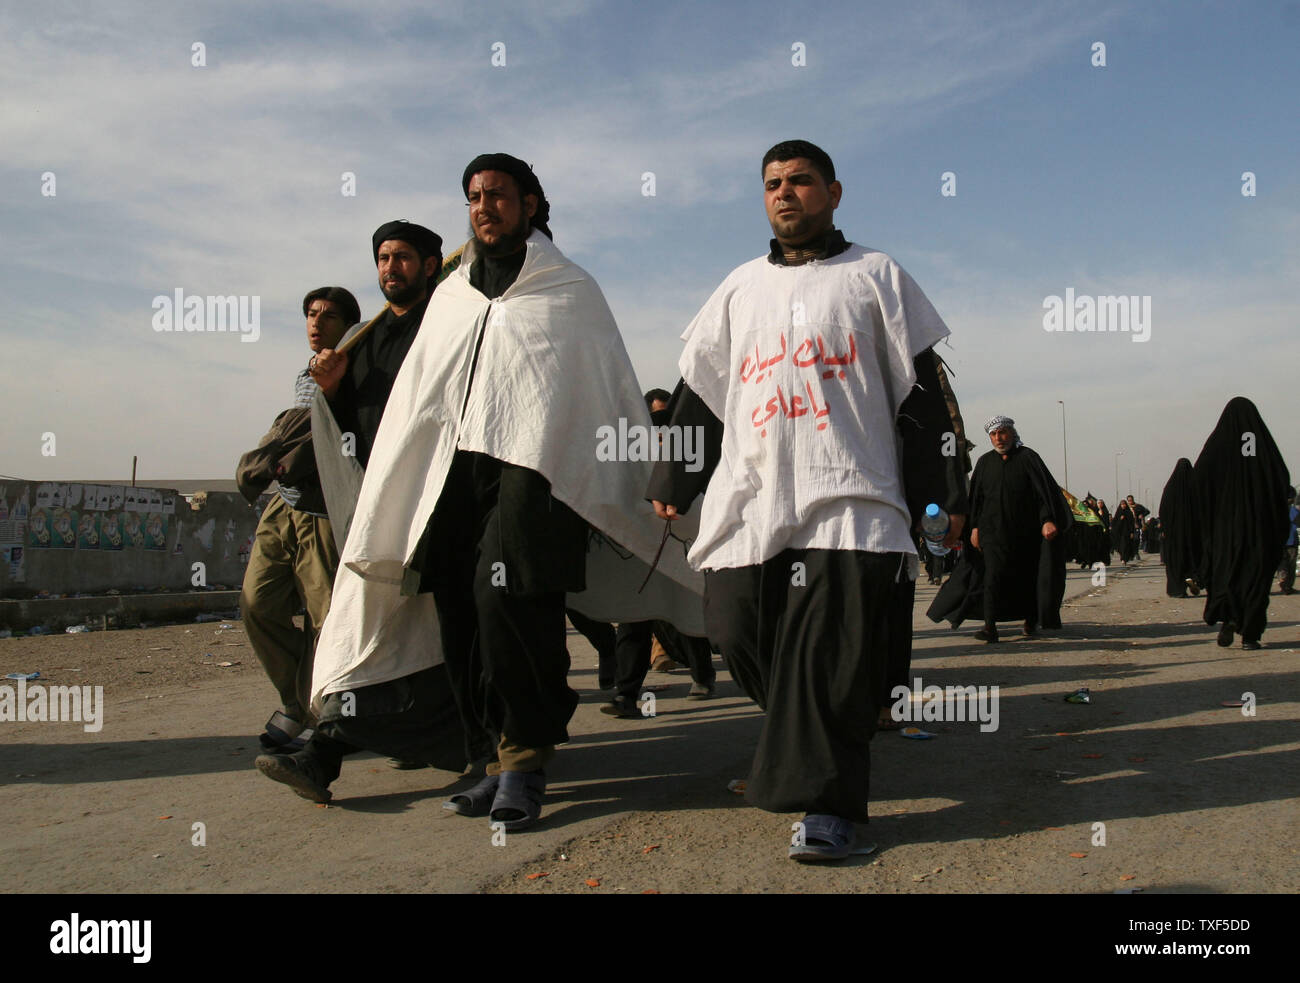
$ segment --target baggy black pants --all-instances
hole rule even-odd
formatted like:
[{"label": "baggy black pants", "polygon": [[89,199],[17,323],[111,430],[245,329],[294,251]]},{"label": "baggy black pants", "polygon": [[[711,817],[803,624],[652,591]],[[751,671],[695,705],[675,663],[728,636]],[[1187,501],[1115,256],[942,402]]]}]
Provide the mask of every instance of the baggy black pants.
[{"label": "baggy black pants", "polygon": [[651,664],[652,635],[658,637],[669,657],[688,667],[694,682],[713,687],[716,680],[716,671],[712,664],[712,653],[707,639],[683,635],[665,621],[653,621],[620,623],[616,633],[616,667],[615,686],[617,694],[631,704],[637,704]]},{"label": "baggy black pants", "polygon": [[865,823],[869,793],[869,743],[874,734],[888,657],[890,616],[903,554],[829,550],[786,550],[761,565],[705,572],[705,621],[709,639],[717,645],[738,685],[767,712],[745,791],[748,802],[768,811],[822,813]]},{"label": "baggy black pants", "polygon": [[[438,611],[446,667],[467,729],[479,724],[516,749],[537,749],[543,761],[555,745],[568,741],[567,724],[580,698],[567,684],[570,661],[566,646],[565,593],[580,576],[587,527],[565,506],[548,498],[549,487],[540,476],[482,455],[458,451],[426,536],[428,547],[421,565]],[[532,770],[525,765],[517,769],[503,759],[506,770]]]}]

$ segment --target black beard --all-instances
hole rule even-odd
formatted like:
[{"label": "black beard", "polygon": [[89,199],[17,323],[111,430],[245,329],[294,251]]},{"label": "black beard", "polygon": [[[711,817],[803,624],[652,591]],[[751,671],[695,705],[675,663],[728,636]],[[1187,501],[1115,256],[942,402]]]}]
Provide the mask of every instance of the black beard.
[{"label": "black beard", "polygon": [[387,288],[381,285],[381,290],[389,303],[401,307],[409,306],[419,299],[427,285],[427,280],[423,276],[417,281],[412,283],[403,288]]},{"label": "black beard", "polygon": [[531,232],[530,222],[526,217],[519,226],[509,234],[503,235],[495,244],[489,245],[478,239],[477,232],[471,224],[470,230],[482,255],[492,258],[499,258],[513,254],[523,248]]}]

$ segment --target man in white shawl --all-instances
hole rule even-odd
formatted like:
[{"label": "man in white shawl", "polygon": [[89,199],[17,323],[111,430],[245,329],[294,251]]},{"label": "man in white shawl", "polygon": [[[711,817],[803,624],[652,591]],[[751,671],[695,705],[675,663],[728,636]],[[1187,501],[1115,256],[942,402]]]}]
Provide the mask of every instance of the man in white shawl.
[{"label": "man in white shawl", "polygon": [[[548,204],[532,168],[508,154],[491,154],[473,160],[463,175],[473,235],[457,269],[440,284],[391,391],[365,473],[315,666],[312,701],[410,675],[443,661],[466,729],[484,728],[496,736],[496,752],[481,783],[447,802],[448,809],[521,829],[537,820],[554,747],[568,740],[567,725],[579,698],[567,683],[565,603],[596,619],[661,618],[701,631],[700,586],[681,556],[665,556],[645,595],[634,594],[658,542],[652,508],[640,497],[650,473],[649,461],[604,460],[597,452],[599,434],[619,425],[647,427],[650,420],[618,329],[594,280],[551,245]],[[619,545],[591,541],[593,528]]]},{"label": "man in white shawl", "polygon": [[885,253],[849,243],[832,224],[842,191],[829,156],[805,140],[774,146],[763,159],[765,201],[774,236],[770,254],[733,270],[686,329],[672,423],[703,426],[714,442],[698,475],[671,463],[657,465],[648,493],[659,516],[676,521],[703,491],[699,531],[688,560],[705,574],[705,620],[708,637],[721,651],[735,680],[767,712],[745,792],[748,801],[770,812],[805,812],[788,854],[798,861],[840,859],[854,850],[857,824],[868,819],[869,748],[882,699],[902,580],[915,578],[918,566],[913,533],[927,502],[938,503],[952,518],[947,544],[955,544],[967,508],[965,482],[932,348],[949,330],[913,279]]}]

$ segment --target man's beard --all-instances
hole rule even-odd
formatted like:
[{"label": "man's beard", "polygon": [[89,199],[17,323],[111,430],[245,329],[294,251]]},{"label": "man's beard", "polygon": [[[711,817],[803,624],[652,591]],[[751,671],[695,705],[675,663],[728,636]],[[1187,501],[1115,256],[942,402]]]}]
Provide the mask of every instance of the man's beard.
[{"label": "man's beard", "polygon": [[478,238],[477,231],[471,223],[469,230],[482,254],[487,257],[498,258],[513,254],[523,247],[531,232],[531,222],[526,216],[521,218],[520,225],[510,232],[501,236],[496,243],[490,245],[484,243]]},{"label": "man's beard", "polygon": [[381,283],[381,290],[389,303],[400,307],[405,307],[416,301],[426,289],[427,279],[422,272],[418,279],[404,286],[391,288],[385,286]]}]

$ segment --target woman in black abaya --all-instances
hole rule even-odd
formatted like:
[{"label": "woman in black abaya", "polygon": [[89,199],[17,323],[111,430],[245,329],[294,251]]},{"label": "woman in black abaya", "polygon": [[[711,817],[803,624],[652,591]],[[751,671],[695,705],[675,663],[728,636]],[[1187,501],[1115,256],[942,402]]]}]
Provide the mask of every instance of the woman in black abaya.
[{"label": "woman in black abaya", "polygon": [[1200,592],[1195,580],[1200,562],[1202,533],[1193,484],[1193,466],[1187,458],[1181,458],[1165,486],[1160,500],[1159,513],[1163,528],[1161,556],[1166,569],[1167,593],[1170,597],[1186,598],[1189,585],[1194,596]]},{"label": "woman in black abaya", "polygon": [[1126,502],[1121,502],[1115,510],[1112,528],[1116,548],[1120,554],[1121,562],[1128,563],[1133,559],[1136,553],[1136,539],[1135,518],[1134,514]]},{"label": "woman in black abaya", "polygon": [[1266,618],[1269,593],[1289,529],[1286,501],[1289,474],[1274,440],[1252,401],[1238,396],[1229,402],[1194,465],[1194,481],[1205,539],[1198,580],[1208,590],[1204,616],[1207,625],[1223,624],[1217,644],[1231,646],[1234,632],[1240,631],[1244,649],[1258,649]]}]

